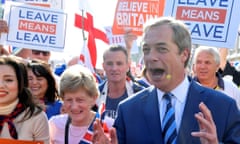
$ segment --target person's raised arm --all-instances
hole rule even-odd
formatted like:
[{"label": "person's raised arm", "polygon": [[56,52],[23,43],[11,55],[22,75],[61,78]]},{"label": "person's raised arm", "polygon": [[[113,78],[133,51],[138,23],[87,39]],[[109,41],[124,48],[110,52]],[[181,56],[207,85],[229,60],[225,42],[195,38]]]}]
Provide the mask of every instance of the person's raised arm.
[{"label": "person's raised arm", "polygon": [[4,20],[0,20],[0,33],[8,33],[9,29],[6,21]]},{"label": "person's raised arm", "polygon": [[133,45],[133,42],[137,39],[137,35],[133,34],[132,29],[125,29],[124,38],[125,43],[128,54],[129,62],[131,62],[131,49]]},{"label": "person's raised arm", "polygon": [[223,71],[225,69],[227,61],[228,49],[226,48],[219,48],[220,60],[220,69]]},{"label": "person's raised arm", "polygon": [[[4,20],[0,20],[0,36],[1,38],[1,34],[4,33],[8,33],[9,29],[6,21]],[[4,49],[3,45],[0,45],[0,54],[3,55],[8,55],[9,54],[7,50]]]}]

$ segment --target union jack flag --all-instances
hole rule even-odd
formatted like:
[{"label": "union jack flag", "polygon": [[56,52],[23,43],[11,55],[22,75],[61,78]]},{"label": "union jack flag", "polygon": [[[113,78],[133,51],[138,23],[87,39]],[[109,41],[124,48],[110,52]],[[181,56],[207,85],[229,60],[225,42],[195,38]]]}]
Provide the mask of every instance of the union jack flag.
[{"label": "union jack flag", "polygon": [[92,144],[91,139],[92,141],[93,129],[93,128],[89,129],[88,130],[85,134],[83,138],[79,143],[80,144]]},{"label": "union jack flag", "polygon": [[83,138],[79,143],[80,144],[92,144],[92,140],[91,142],[92,139],[93,133],[93,124],[95,120],[98,116],[98,115],[97,113],[94,119],[88,129]]}]

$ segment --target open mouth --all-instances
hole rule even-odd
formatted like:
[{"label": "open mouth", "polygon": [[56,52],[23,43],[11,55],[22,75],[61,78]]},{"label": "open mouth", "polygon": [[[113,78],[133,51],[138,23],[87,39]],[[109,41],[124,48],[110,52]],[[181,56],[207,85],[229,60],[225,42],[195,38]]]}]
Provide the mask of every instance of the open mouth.
[{"label": "open mouth", "polygon": [[150,69],[151,74],[154,75],[163,75],[165,71],[166,70],[155,68],[157,69]]},{"label": "open mouth", "polygon": [[149,68],[151,69],[147,69],[149,70],[149,74],[150,78],[154,81],[164,80],[166,77],[166,71],[164,69],[158,68]]}]

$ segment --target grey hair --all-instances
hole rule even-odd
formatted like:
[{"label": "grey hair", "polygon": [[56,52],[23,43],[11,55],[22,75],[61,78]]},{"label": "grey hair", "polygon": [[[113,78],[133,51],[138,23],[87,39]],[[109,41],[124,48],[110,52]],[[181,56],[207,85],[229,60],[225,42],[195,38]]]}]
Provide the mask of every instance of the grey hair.
[{"label": "grey hair", "polygon": [[[163,25],[169,25],[170,27],[173,31],[172,39],[174,43],[178,46],[179,50],[179,53],[181,53],[186,49],[188,49],[189,52],[191,52],[192,45],[191,40],[191,36],[187,27],[182,21],[174,19],[175,18],[169,17],[159,17],[161,18],[153,19],[147,22],[144,26],[143,30],[143,34],[147,32],[150,28]],[[188,58],[185,63],[185,68],[187,65],[190,57],[190,53],[188,57]]]},{"label": "grey hair", "polygon": [[199,53],[202,52],[206,52],[213,56],[214,58],[214,60],[218,66],[220,63],[220,55],[218,49],[216,47],[204,46],[198,46],[200,47],[196,48],[193,58],[193,62],[194,64],[196,63],[196,59]]}]

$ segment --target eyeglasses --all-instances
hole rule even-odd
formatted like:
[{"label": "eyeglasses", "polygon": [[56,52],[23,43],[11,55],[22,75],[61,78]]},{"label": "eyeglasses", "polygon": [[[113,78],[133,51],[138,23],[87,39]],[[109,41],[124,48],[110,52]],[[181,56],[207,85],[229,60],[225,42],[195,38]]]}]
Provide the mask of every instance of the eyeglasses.
[{"label": "eyeglasses", "polygon": [[36,55],[40,55],[42,53],[43,56],[49,56],[50,52],[46,51],[32,50],[32,54]]}]

